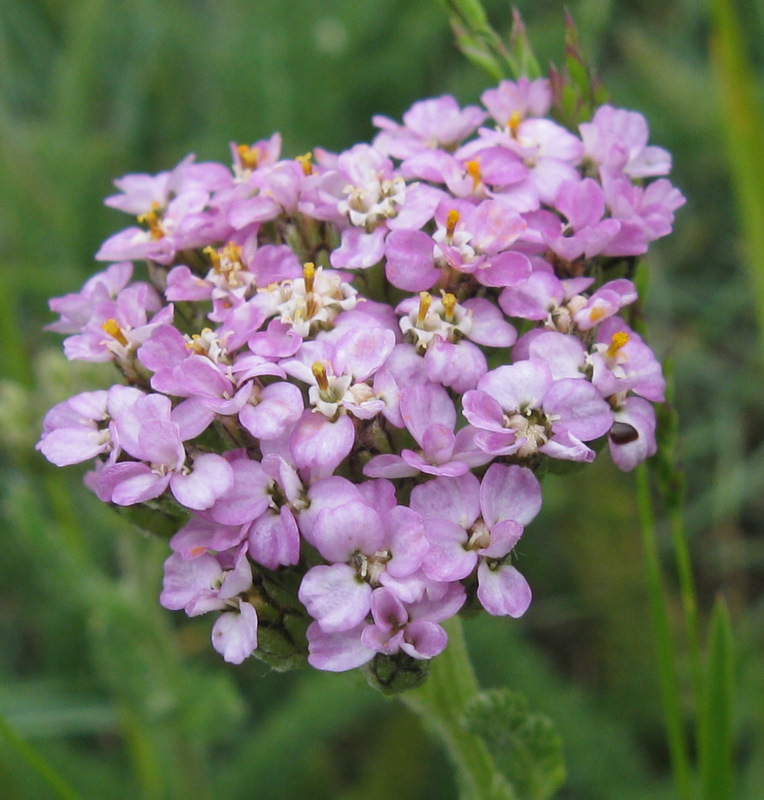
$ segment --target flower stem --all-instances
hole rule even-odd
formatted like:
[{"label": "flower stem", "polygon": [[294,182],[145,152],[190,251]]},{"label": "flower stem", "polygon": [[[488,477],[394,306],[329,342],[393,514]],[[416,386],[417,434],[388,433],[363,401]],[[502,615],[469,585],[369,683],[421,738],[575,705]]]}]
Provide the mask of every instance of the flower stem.
[{"label": "flower stem", "polygon": [[468,655],[460,617],[455,617],[443,623],[449,635],[448,648],[433,661],[428,680],[419,688],[403,693],[401,697],[408,707],[419,715],[427,728],[437,736],[445,747],[456,769],[461,800],[515,800],[516,795],[497,768],[491,755],[480,737],[467,731],[461,724],[461,715],[466,704],[480,689]]}]

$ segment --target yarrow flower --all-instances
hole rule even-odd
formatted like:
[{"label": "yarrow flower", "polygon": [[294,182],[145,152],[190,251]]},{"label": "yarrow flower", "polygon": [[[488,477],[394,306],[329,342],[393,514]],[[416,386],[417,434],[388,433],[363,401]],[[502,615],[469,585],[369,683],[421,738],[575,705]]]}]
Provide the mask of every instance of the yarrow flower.
[{"label": "yarrow flower", "polygon": [[[227,662],[240,663],[253,654],[282,667],[301,659],[322,670],[342,671],[385,659],[425,664],[448,645],[442,622],[467,607],[514,618],[526,613],[533,597],[515,549],[543,504],[538,475],[562,462],[590,462],[605,447],[620,470],[630,470],[656,451],[654,403],[663,402],[665,386],[659,361],[628,320],[638,297],[633,279],[636,258],[670,229],[684,196],[667,180],[671,155],[649,143],[648,126],[641,114],[604,105],[575,129],[554,120],[555,93],[549,80],[503,81],[467,108],[448,95],[415,103],[399,123],[377,115],[375,140],[334,155],[319,149],[295,159],[282,158],[280,136],[249,145],[232,144],[230,164],[197,163],[191,155],[168,173],[123,176],[107,204],[134,217],[129,226],[104,242],[96,258],[111,263],[76,292],[50,301],[68,359],[113,362],[124,379],[110,389],[81,393],[49,410],[37,449],[58,466],[95,461],[86,483],[102,501],[126,507],[149,504],[182,520],[171,539],[160,603],[190,616],[213,613],[212,644]],[[149,262],[148,279],[133,280],[138,261]]]}]

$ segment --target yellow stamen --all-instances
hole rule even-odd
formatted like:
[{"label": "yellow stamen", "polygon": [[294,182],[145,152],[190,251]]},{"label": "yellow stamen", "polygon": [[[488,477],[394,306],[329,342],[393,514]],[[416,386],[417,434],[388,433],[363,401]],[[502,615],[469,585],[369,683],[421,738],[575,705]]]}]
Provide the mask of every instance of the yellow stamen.
[{"label": "yellow stamen", "polygon": [[455,296],[451,293],[447,293],[442,296],[442,301],[445,313],[445,320],[449,322],[453,321],[454,312],[457,301]]},{"label": "yellow stamen", "polygon": [[317,361],[312,364],[311,369],[320,391],[324,392],[328,390],[329,386],[326,369],[323,363]]},{"label": "yellow stamen", "polygon": [[242,263],[241,256],[241,247],[232,242],[228,242],[222,249],[222,255],[230,261],[230,262],[240,264]]},{"label": "yellow stamen", "polygon": [[456,226],[460,220],[460,213],[455,209],[451,209],[448,213],[446,221],[446,235],[449,242],[452,238],[455,231]]},{"label": "yellow stamen", "polygon": [[611,338],[611,342],[606,352],[609,358],[614,358],[617,354],[628,342],[630,338],[626,332],[620,331],[613,334]]},{"label": "yellow stamen", "polygon": [[477,160],[470,160],[465,163],[466,172],[471,176],[473,183],[473,191],[477,188],[481,180],[480,165]]},{"label": "yellow stamen", "polygon": [[201,355],[207,355],[207,350],[202,343],[201,336],[200,334],[193,334],[190,341],[186,343],[186,348],[193,351],[195,353]]},{"label": "yellow stamen", "polygon": [[162,227],[159,213],[159,205],[156,201],[152,203],[151,210],[145,214],[138,216],[137,221],[141,224],[147,225],[150,235],[153,240],[158,240],[164,236],[164,231]]},{"label": "yellow stamen", "polygon": [[303,269],[303,274],[306,294],[313,292],[315,272],[315,264],[312,262],[305,262]]},{"label": "yellow stamen", "polygon": [[110,336],[115,339],[123,346],[127,346],[128,342],[122,330],[117,322],[114,318],[110,318],[101,325],[102,330]]},{"label": "yellow stamen", "polygon": [[312,173],[313,169],[312,163],[312,159],[313,155],[311,151],[301,156],[297,156],[295,160],[299,163],[303,171],[304,175],[308,176]]},{"label": "yellow stamen", "polygon": [[519,126],[522,121],[522,115],[518,110],[514,110],[511,114],[509,119],[507,123],[507,126],[513,138],[517,138]]},{"label": "yellow stamen", "polygon": [[208,246],[203,249],[203,253],[207,255],[215,272],[218,273],[220,272],[220,260],[219,255],[216,249],[211,246]]},{"label": "yellow stamen", "polygon": [[253,148],[245,144],[241,144],[236,148],[243,168],[253,170],[257,168],[260,158],[260,152],[259,148]]},{"label": "yellow stamen", "polygon": [[606,308],[599,306],[595,306],[590,310],[589,314],[590,322],[594,323],[599,322],[599,320],[606,316],[607,312]]},{"label": "yellow stamen", "polygon": [[417,325],[422,325],[425,319],[431,305],[432,299],[431,295],[427,291],[422,291],[420,294],[420,302],[417,317]]}]

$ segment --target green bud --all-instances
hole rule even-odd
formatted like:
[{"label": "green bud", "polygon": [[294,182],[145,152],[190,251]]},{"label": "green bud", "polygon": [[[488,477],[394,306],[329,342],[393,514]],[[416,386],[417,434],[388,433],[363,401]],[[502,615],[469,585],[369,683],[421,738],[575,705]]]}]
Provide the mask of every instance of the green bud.
[{"label": "green bud", "polygon": [[393,655],[377,654],[372,660],[362,667],[369,685],[388,696],[398,694],[422,685],[426,680],[429,674],[430,662],[426,660],[416,659],[402,652]]}]

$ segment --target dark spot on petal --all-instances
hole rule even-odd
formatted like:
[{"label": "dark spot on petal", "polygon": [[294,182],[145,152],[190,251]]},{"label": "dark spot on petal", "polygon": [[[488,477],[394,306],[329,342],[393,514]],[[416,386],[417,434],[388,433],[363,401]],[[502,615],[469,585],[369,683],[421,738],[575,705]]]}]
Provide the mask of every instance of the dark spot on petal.
[{"label": "dark spot on petal", "polygon": [[616,422],[612,425],[609,436],[612,442],[617,445],[624,445],[637,440],[639,437],[639,432],[632,425],[622,422]]}]

